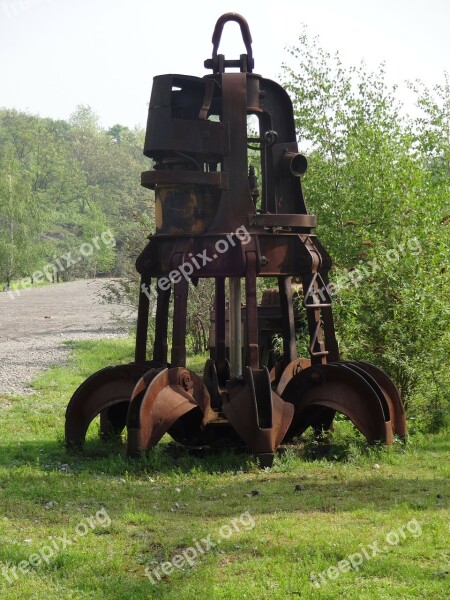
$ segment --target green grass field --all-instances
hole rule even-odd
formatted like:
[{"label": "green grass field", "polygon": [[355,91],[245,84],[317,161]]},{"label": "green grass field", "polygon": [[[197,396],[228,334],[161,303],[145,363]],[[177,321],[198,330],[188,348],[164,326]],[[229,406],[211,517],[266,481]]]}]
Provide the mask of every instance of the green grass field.
[{"label": "green grass field", "polygon": [[[124,441],[105,444],[98,440],[98,422],[91,425],[84,453],[67,453],[63,442],[64,410],[72,393],[86,376],[104,366],[132,359],[131,339],[73,343],[73,357],[67,366],[54,368],[34,380],[34,394],[18,398],[0,398],[1,437],[0,448],[0,569],[0,600],[45,599],[144,599],[155,598],[204,600],[215,599],[368,599],[445,598],[449,591],[449,471],[450,443],[448,433],[432,436],[412,435],[406,447],[398,442],[390,448],[368,448],[347,421],[338,421],[333,443],[322,459],[310,435],[279,453],[272,469],[260,470],[247,453],[191,453],[165,438],[147,457],[133,462],[126,458]],[[192,369],[203,361],[192,360]]]}]

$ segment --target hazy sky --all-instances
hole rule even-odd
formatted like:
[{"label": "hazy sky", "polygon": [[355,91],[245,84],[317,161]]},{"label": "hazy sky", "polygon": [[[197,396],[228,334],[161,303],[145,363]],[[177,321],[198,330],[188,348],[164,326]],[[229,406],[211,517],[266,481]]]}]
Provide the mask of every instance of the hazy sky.
[{"label": "hazy sky", "polygon": [[[284,46],[295,44],[302,24],[306,23],[311,34],[320,36],[322,46],[331,51],[339,50],[345,64],[357,64],[364,58],[370,68],[376,68],[381,61],[386,61],[390,81],[400,83],[406,79],[420,78],[430,85],[443,80],[443,72],[450,69],[450,0],[378,0],[370,2],[362,0],[272,0],[225,0],[218,2],[191,0],[179,1],[121,0],[0,0],[0,55],[1,59],[0,106],[24,110],[43,116],[67,119],[78,104],[89,104],[99,115],[104,126],[120,123],[130,126],[145,125],[153,75],[167,73],[179,73],[203,76],[206,72],[202,63],[212,52],[211,36],[217,18],[227,11],[239,12],[248,20],[252,35],[256,72],[275,80],[280,73],[282,62],[289,59]],[[233,59],[243,51],[238,26],[233,23],[226,26],[220,51]]]}]

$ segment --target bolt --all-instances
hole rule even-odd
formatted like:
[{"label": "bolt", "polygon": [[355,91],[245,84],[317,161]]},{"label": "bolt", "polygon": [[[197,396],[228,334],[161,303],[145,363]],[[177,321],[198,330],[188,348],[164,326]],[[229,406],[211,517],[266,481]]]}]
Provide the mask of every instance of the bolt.
[{"label": "bolt", "polygon": [[185,371],[180,374],[179,379],[179,385],[185,389],[187,391],[188,391],[193,388],[193,383],[189,373],[188,371]]},{"label": "bolt", "polygon": [[310,377],[309,377],[312,382],[317,384],[322,383],[323,378],[321,373],[317,370],[315,370],[311,372]]}]

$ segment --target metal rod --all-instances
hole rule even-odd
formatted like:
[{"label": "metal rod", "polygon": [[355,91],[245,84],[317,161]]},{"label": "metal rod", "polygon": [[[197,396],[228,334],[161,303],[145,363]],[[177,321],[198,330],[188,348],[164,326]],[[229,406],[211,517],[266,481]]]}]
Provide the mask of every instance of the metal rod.
[{"label": "metal rod", "polygon": [[155,335],[153,353],[153,360],[163,365],[167,364],[168,348],[167,338],[168,334],[168,323],[171,289],[163,290],[158,285],[157,296],[157,305],[155,321]]},{"label": "metal rod", "polygon": [[225,386],[227,372],[226,359],[226,335],[225,312],[225,278],[221,277],[217,277],[215,281],[216,286],[215,291],[215,356],[218,379],[221,384]]},{"label": "metal rod", "polygon": [[229,279],[230,300],[229,305],[229,335],[230,357],[230,373],[231,377],[242,377],[242,346],[241,323],[241,282],[239,277],[234,277]]},{"label": "metal rod", "polygon": [[149,291],[151,288],[151,279],[142,277],[139,295],[139,299],[137,325],[136,335],[135,356],[135,363],[141,363],[145,362],[147,354],[147,347],[146,349],[148,335],[149,303],[150,296]]},{"label": "metal rod", "polygon": [[257,253],[251,252],[246,252],[247,264],[247,270],[245,280],[246,306],[246,363],[254,370],[259,369],[259,352],[258,319],[257,300],[256,295],[257,291],[256,280],[256,275]]},{"label": "metal rod", "polygon": [[174,285],[174,306],[172,340],[171,361],[171,367],[186,367],[186,340],[187,318],[187,305],[189,282],[183,279]]}]

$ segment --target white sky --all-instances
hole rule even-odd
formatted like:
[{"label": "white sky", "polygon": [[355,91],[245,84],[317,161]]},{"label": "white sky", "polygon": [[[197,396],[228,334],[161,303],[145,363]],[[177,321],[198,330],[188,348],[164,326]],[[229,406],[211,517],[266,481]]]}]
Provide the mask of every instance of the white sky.
[{"label": "white sky", "polygon": [[[233,11],[242,14],[250,24],[256,72],[274,80],[281,73],[281,63],[289,58],[284,48],[297,42],[301,24],[306,23],[311,34],[320,36],[321,46],[333,52],[338,49],[346,65],[358,64],[363,58],[372,70],[385,60],[390,81],[400,84],[406,79],[420,78],[429,85],[443,81],[444,70],[450,71],[450,0],[379,0],[368,2],[361,0],[227,0],[209,3],[205,0],[127,0],[0,0],[0,106],[19,109],[43,116],[67,119],[78,104],[89,104],[99,115],[103,126],[117,124],[145,126],[153,75],[167,73],[181,73],[202,76],[207,73],[202,62],[212,54],[211,38],[216,20],[223,13]],[[232,23],[225,27],[220,51],[230,58],[236,58],[243,50],[237,24]]]}]

